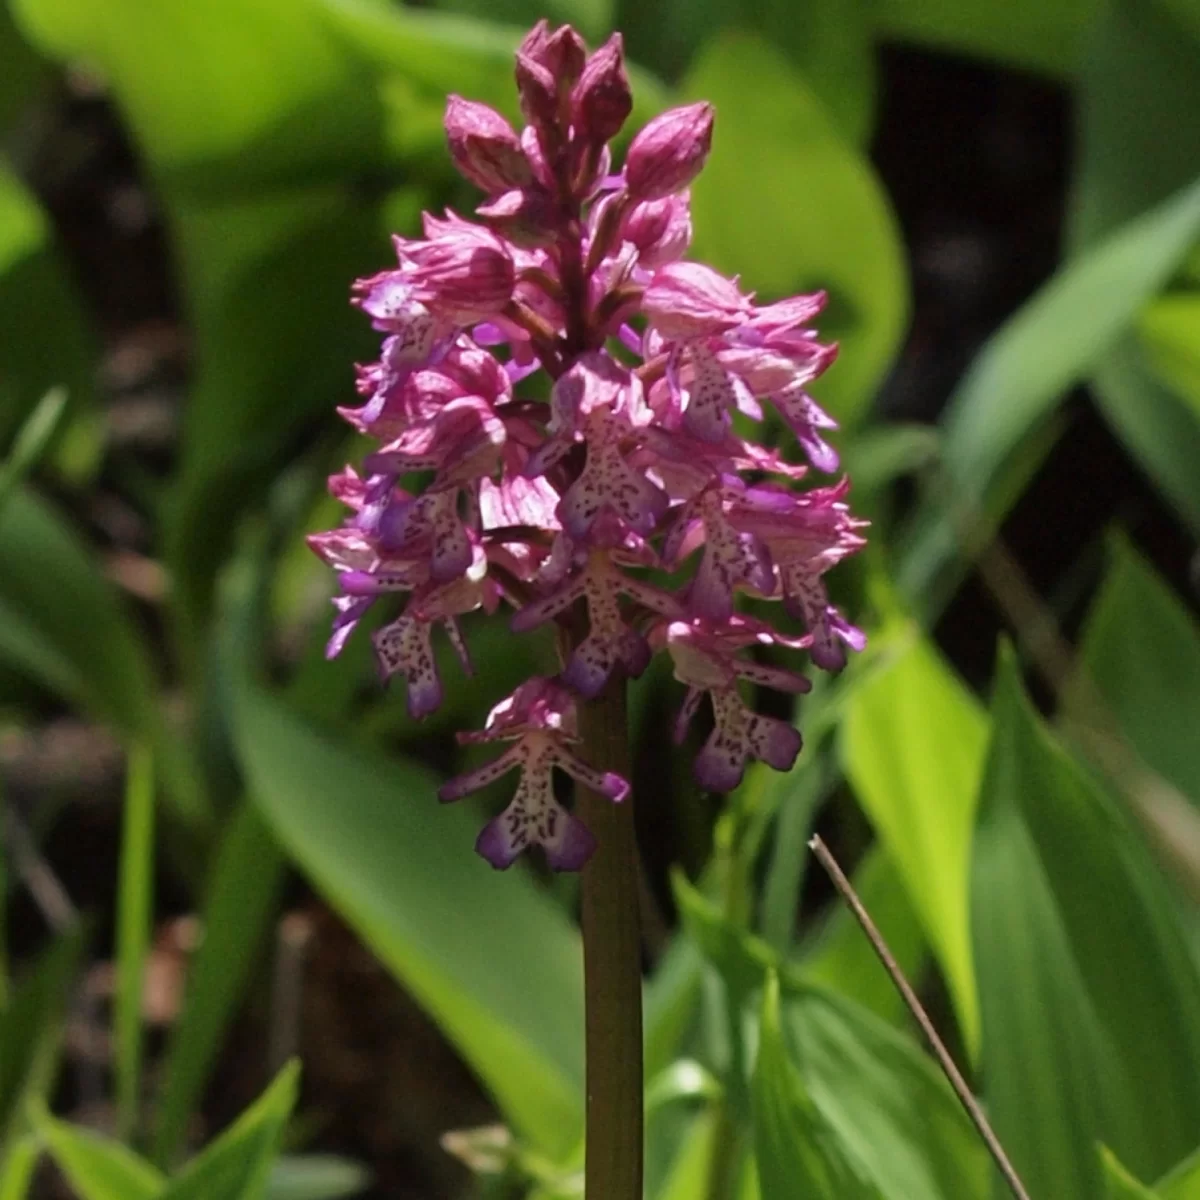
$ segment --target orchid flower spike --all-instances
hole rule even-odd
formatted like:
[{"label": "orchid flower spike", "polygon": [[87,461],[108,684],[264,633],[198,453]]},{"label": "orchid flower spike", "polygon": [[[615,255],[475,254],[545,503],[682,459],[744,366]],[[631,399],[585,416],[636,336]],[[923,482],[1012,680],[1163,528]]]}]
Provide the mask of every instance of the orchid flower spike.
[{"label": "orchid flower spike", "polygon": [[[820,292],[763,304],[738,281],[686,257],[691,237],[689,190],[711,151],[715,113],[701,102],[663,112],[634,135],[619,171],[611,148],[633,109],[619,34],[590,54],[576,31],[542,22],[527,35],[515,56],[522,129],[485,104],[451,95],[444,115],[449,154],[458,171],[483,193],[473,218],[426,215],[422,238],[395,237],[397,265],[354,284],[353,299],[383,336],[379,360],[358,369],[359,406],[340,410],[353,429],[377,442],[359,472],[349,467],[331,478],[330,491],[348,510],[343,525],[308,539],[339,580],[330,657],[376,605],[400,605],[371,635],[383,678],[403,676],[414,720],[435,711],[443,696],[434,640],[447,636],[466,672],[472,669],[461,621],[507,604],[516,634],[555,622],[570,642],[558,678],[528,680],[493,708],[483,733],[459,735],[464,743],[508,743],[496,759],[445,784],[440,795],[450,801],[520,770],[515,796],[480,835],[476,849],[499,869],[536,844],[554,869],[578,870],[595,847],[592,833],[554,796],[554,769],[618,803],[629,793],[628,780],[592,769],[577,733],[575,714],[613,679],[638,676],[656,653],[668,654],[686,692],[676,730],[681,740],[696,712],[711,711],[713,725],[694,762],[699,784],[718,792],[738,785],[751,758],[787,771],[798,755],[802,738],[791,722],[754,711],[754,688],[801,693],[809,681],[773,657],[806,651],[816,667],[837,671],[866,638],[830,601],[824,575],[864,544],[863,523],[849,511],[847,478],[805,489],[809,471],[835,475],[839,457],[825,437],[836,425],[809,390],[837,354],[810,326],[826,299]],[[744,434],[770,406],[808,461],[798,463]],[[804,629],[791,637],[739,610],[743,596],[774,604]],[[541,370],[551,378],[548,401],[525,397],[521,381]],[[664,569],[684,582],[664,588]]]}]

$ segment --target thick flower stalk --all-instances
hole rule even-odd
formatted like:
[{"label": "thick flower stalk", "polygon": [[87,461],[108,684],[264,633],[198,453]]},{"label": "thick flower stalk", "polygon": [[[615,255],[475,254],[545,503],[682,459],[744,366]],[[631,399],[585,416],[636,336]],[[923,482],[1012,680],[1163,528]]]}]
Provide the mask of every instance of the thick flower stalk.
[{"label": "thick flower stalk", "polygon": [[[434,648],[442,630],[470,672],[463,618],[509,606],[514,633],[560,623],[570,647],[557,680],[531,679],[495,706],[484,734],[460,734],[463,742],[510,741],[498,759],[443,786],[442,799],[453,800],[512,771],[521,772],[514,801],[482,833],[476,847],[495,867],[507,867],[523,849],[539,844],[554,869],[578,869],[595,846],[591,833],[555,801],[550,778],[556,767],[617,803],[627,795],[628,782],[593,769],[576,733],[576,704],[596,698],[612,680],[640,675],[656,652],[669,654],[685,692],[677,735],[700,710],[709,710],[713,727],[694,762],[698,783],[717,792],[736,788],[750,759],[787,771],[800,751],[801,736],[790,723],[754,712],[754,688],[803,692],[804,676],[761,659],[772,646],[808,655],[816,666],[836,671],[865,639],[828,600],[824,573],[864,543],[847,503],[847,479],[806,489],[810,470],[835,474],[839,457],[823,437],[835,424],[807,391],[837,353],[810,326],[825,301],[819,292],[762,305],[735,280],[685,258],[691,237],[688,186],[705,165],[714,112],[703,102],[667,111],[637,132],[618,172],[609,145],[632,109],[619,34],[590,56],[569,26],[552,32],[543,21],[518,50],[516,74],[524,129],[485,105],[452,96],[445,112],[449,150],[458,170],[485,193],[474,220],[426,215],[423,239],[395,238],[396,266],[355,284],[354,300],[384,337],[379,361],[358,369],[362,406],[342,410],[349,424],[378,443],[362,464],[331,478],[331,491],[350,511],[342,527],[309,540],[339,578],[331,656],[376,601],[403,598],[395,616],[372,635],[382,677],[403,676],[412,717],[428,716],[443,698]],[[808,460],[797,464],[752,437],[774,412]],[[785,637],[763,619],[739,613],[739,597],[777,603],[804,631]],[[552,380],[547,402],[521,383],[540,370]]]}]

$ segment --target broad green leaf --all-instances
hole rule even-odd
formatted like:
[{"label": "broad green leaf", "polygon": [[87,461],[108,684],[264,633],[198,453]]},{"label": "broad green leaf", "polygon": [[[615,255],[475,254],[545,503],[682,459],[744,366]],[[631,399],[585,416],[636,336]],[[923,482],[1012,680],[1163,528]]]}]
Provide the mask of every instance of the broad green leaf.
[{"label": "broad green leaf", "polygon": [[14,23],[7,5],[0,5],[0,59],[6,67],[0,82],[0,130],[6,130],[11,119],[16,116],[35,98],[39,85],[43,83],[48,73],[44,63],[21,36]]},{"label": "broad green leaf", "polygon": [[[1195,177],[1200,158],[1200,131],[1193,122],[1180,122],[1177,115],[1200,106],[1200,34],[1191,0],[1173,4],[1165,0],[1115,0],[1104,6],[1079,83],[1080,152],[1069,236],[1074,247],[1087,247],[1108,232],[1169,197]],[[1158,299],[1145,311],[1136,329],[1141,338],[1127,337],[1110,362],[1102,364],[1093,381],[1102,412],[1151,477],[1194,526],[1200,530],[1200,487],[1193,464],[1200,449],[1200,367],[1194,346],[1200,330],[1188,295]]]},{"label": "broad green leaf", "polygon": [[643,990],[644,1048],[644,1067],[647,1077],[653,1077],[666,1068],[675,1058],[686,1034],[693,1022],[701,991],[702,960],[691,940],[676,935],[664,952]]},{"label": "broad green leaf", "polygon": [[1164,0],[1111,0],[1101,6],[1077,83],[1078,152],[1069,235],[1074,247],[1085,247],[1162,201],[1195,178],[1200,162],[1200,132],[1195,123],[1178,119],[1181,113],[1195,110],[1200,101],[1200,40]]},{"label": "broad green leaf", "polygon": [[828,772],[822,763],[809,762],[799,770],[785,775],[773,772],[765,786],[782,794],[774,824],[769,864],[761,902],[761,934],[779,952],[785,952],[793,941],[801,892],[809,851],[807,844],[818,807],[826,793]]},{"label": "broad green leaf", "polygon": [[900,576],[905,596],[923,597],[956,552],[956,524],[984,508],[1029,437],[1050,417],[1065,391],[1097,367],[1146,302],[1162,288],[1200,234],[1200,185],[1198,181],[1109,235],[1065,266],[989,340],[952,396],[945,413],[942,458],[946,477],[943,494],[925,501],[913,522]]},{"label": "broad green leaf", "polygon": [[201,825],[208,817],[207,802],[196,787],[179,749],[169,738],[155,692],[153,672],[146,649],[120,601],[86,547],[53,509],[26,491],[17,490],[0,513],[0,656],[56,693],[116,726],[122,733],[155,746],[178,814],[192,825]]},{"label": "broad green leaf", "polygon": [[277,908],[286,866],[279,844],[256,807],[244,800],[229,818],[220,846],[215,853],[202,913],[205,935],[190,965],[185,1000],[179,1020],[172,1028],[163,1070],[163,1086],[155,1110],[154,1159],[161,1165],[170,1165],[183,1145],[189,1121],[199,1103],[227,1030],[241,1003],[245,984]]},{"label": "broad green leaf", "polygon": [[517,1130],[545,1149],[565,1153],[580,1130],[582,1090],[582,985],[578,937],[562,912],[522,874],[496,875],[470,851],[480,820],[467,806],[438,807],[434,778],[413,764],[389,761],[333,741],[300,720],[246,677],[243,663],[235,685],[235,735],[254,799],[293,858],[442,1027],[480,1076]]},{"label": "broad green leaf", "polygon": [[1162,1200],[1200,1200],[1200,1151],[1194,1151],[1156,1183],[1155,1191]]},{"label": "broad green leaf", "polygon": [[1163,296],[1148,306],[1138,323],[1138,332],[1148,365],[1171,389],[1178,397],[1190,405],[1200,421],[1200,292],[1193,290]]},{"label": "broad green leaf", "polygon": [[160,1200],[262,1200],[267,1194],[270,1173],[287,1122],[296,1103],[299,1077],[299,1063],[292,1063],[283,1069],[262,1096],[228,1129],[185,1166],[160,1194]]},{"label": "broad green leaf", "polygon": [[61,1053],[66,1011],[83,947],[83,936],[77,930],[62,934],[43,952],[24,979],[20,981],[0,1016],[0,1145],[4,1145],[12,1134],[23,1126],[27,1106],[48,1100],[55,1082]]},{"label": "broad green leaf", "polygon": [[1102,5],[1101,0],[1057,0],[1049,5],[1038,0],[1012,0],[1004,4],[983,0],[874,0],[870,7],[878,32],[886,38],[956,53],[1057,76],[1070,77],[1078,68],[1089,26]]},{"label": "broad green leaf", "polygon": [[806,1089],[826,1122],[884,1195],[897,1200],[986,1200],[989,1178],[986,1156],[974,1130],[932,1061],[908,1038],[845,997],[813,985],[796,965],[782,962],[766,943],[735,926],[696,890],[676,876],[675,892],[683,922],[720,974],[735,1010],[775,972],[783,989],[785,1024],[795,1062]]},{"label": "broad green leaf", "polygon": [[271,1170],[266,1194],[268,1200],[336,1200],[357,1195],[369,1186],[371,1176],[367,1170],[357,1163],[333,1156],[332,1155],[284,1155],[277,1160]]},{"label": "broad green leaf", "polygon": [[114,1044],[118,1130],[124,1141],[133,1138],[138,1126],[139,1101],[142,1082],[142,1007],[146,958],[154,915],[154,815],[155,777],[152,755],[143,747],[134,747],[128,758],[117,903],[116,934],[117,983],[114,1004]]},{"label": "broad green leaf", "polygon": [[1155,1192],[1141,1183],[1129,1173],[1107,1147],[1099,1148],[1104,1178],[1106,1200],[1157,1200]]},{"label": "broad green leaf", "polygon": [[166,1180],[155,1168],[119,1142],[90,1130],[56,1119],[45,1113],[37,1118],[37,1130],[54,1162],[82,1200],[156,1200],[163,1192]]},{"label": "broad green leaf", "polygon": [[994,733],[983,789],[973,865],[971,912],[982,1019],[982,1068],[992,1124],[1032,1194],[1086,1200],[1103,1193],[1095,1143],[1102,1140],[1140,1177],[1155,1177],[1193,1146],[1200,1113],[1200,983],[1176,921],[1172,898],[1148,852],[1115,804],[1042,727],[1024,695],[1011,655],[1003,656],[993,713]]},{"label": "broad green leaf", "polygon": [[1194,468],[1200,457],[1200,422],[1192,408],[1152,372],[1135,340],[1127,337],[1106,356],[1093,377],[1093,395],[1102,414],[1133,456],[1195,534],[1200,534],[1200,475]]},{"label": "broad green leaf", "polygon": [[[854,916],[845,906],[839,904],[801,961],[806,979],[849,997],[870,1012],[893,1025],[907,1024],[910,1018],[899,994]],[[853,874],[852,882],[858,896],[874,920],[907,979],[915,979],[926,958],[926,939],[901,875],[882,847],[877,844],[869,851]]]},{"label": "broad green leaf", "polygon": [[[1089,613],[1080,644],[1079,666],[1098,690],[1121,729],[1146,763],[1200,805],[1200,741],[1196,738],[1200,720],[1200,628],[1185,606],[1127,541],[1114,540],[1109,571]],[[1083,702],[1077,686],[1069,692],[1066,702],[1068,715]]]},{"label": "broad green leaf", "polygon": [[738,31],[756,35],[784,54],[803,77],[847,138],[859,145],[866,142],[873,124],[876,72],[866,3],[861,0],[800,0],[787,4],[749,0],[664,0],[651,6],[631,0],[618,0],[615,27],[623,31],[630,53],[671,80],[678,77],[707,42],[717,34]]},{"label": "broad green leaf", "polygon": [[[128,0],[97,6],[86,0],[14,0],[13,10],[31,38],[57,57],[92,59],[103,70],[149,161],[160,172],[254,150],[306,162],[322,158],[334,163],[350,162],[365,140],[363,114],[369,89],[361,89],[364,101],[356,106],[349,87],[352,64],[326,32],[320,5],[310,0],[210,0],[201,7],[172,0],[147,7]],[[311,115],[306,129],[296,128],[290,143],[269,140],[272,131],[300,110]]]},{"label": "broad green leaf", "polygon": [[785,984],[785,1026],[798,1068],[811,1096],[850,1153],[858,1157],[883,1195],[896,1200],[989,1200],[991,1179],[989,1161],[977,1134],[937,1067],[915,1042],[844,997],[806,984],[791,988]]},{"label": "broad green leaf", "polygon": [[813,389],[841,421],[860,418],[896,351],[907,320],[908,284],[898,230],[885,193],[868,161],[840,135],[806,82],[768,41],[740,34],[729,34],[711,41],[690,70],[681,88],[688,98],[712,100],[718,110],[713,150],[705,169],[692,188],[696,254],[770,299],[804,290],[828,289],[832,301],[821,331],[842,344],[838,363]]},{"label": "broad green leaf", "polygon": [[848,696],[841,733],[841,753],[846,775],[903,882],[934,953],[947,979],[965,1039],[973,1054],[979,1043],[979,1014],[973,974],[967,904],[969,865],[976,799],[986,746],[987,722],[976,701],[935,650],[913,627],[900,626],[879,638],[881,660]]},{"label": "broad green leaf", "polygon": [[[92,363],[96,348],[86,326],[81,306],[52,242],[49,224],[34,196],[0,161],[0,326],[7,331],[0,343],[0,441],[11,438],[19,424],[50,389],[65,386],[77,407],[90,401],[92,394]],[[6,81],[10,60],[2,51],[4,42],[0,40],[0,60],[4,61]],[[0,8],[0,38],[7,15]],[[20,66],[15,58],[10,61],[15,72]]]},{"label": "broad green leaf", "polygon": [[443,11],[460,13],[477,21],[503,22],[519,29],[527,29],[543,18],[548,19],[552,26],[569,23],[591,42],[598,45],[613,26],[612,19],[612,0],[434,0],[434,7]]},{"label": "broad green leaf", "polygon": [[38,1140],[29,1134],[12,1142],[7,1148],[0,1165],[0,1200],[27,1200],[41,1151]]},{"label": "broad green leaf", "polygon": [[719,1117],[716,1113],[706,1112],[696,1116],[690,1124],[681,1141],[679,1149],[665,1180],[654,1194],[656,1200],[694,1200],[703,1194],[708,1181]]},{"label": "broad green leaf", "polygon": [[801,1074],[791,1065],[781,1023],[779,979],[772,973],[767,980],[760,1017],[758,1053],[752,1086],[754,1137],[760,1191],[764,1200],[788,1200],[798,1194],[814,1200],[882,1200],[885,1195],[871,1180],[866,1168],[840,1138],[806,1088]]}]

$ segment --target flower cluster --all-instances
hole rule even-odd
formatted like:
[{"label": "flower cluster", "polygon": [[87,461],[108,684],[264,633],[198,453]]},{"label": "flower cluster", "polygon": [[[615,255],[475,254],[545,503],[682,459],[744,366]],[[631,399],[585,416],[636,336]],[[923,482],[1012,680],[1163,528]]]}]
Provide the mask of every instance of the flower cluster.
[{"label": "flower cluster", "polygon": [[[823,574],[864,542],[846,502],[848,481],[800,490],[809,469],[742,435],[770,406],[794,435],[813,469],[832,475],[839,459],[821,435],[835,425],[807,391],[837,352],[808,326],[824,303],[819,293],[761,305],[733,279],[685,258],[691,235],[688,188],[709,152],[714,114],[707,103],[673,109],[650,121],[633,139],[619,173],[608,148],[632,109],[619,34],[589,56],[575,30],[541,24],[528,35],[517,52],[516,77],[525,125],[520,134],[492,108],[451,96],[445,118],[450,152],[459,171],[486,194],[474,220],[426,215],[423,239],[395,238],[398,266],[355,284],[355,301],[383,336],[380,360],[358,370],[362,406],[342,411],[349,424],[378,443],[359,473],[349,467],[329,484],[350,515],[340,528],[309,539],[340,581],[330,655],[336,654],[375,599],[394,592],[406,598],[398,615],[372,635],[383,677],[403,675],[412,717],[432,713],[443,697],[433,646],[440,626],[470,671],[460,617],[508,603],[517,633],[554,621],[573,633],[560,677],[527,681],[492,711],[485,731],[461,739],[512,743],[495,762],[445,785],[441,798],[455,799],[518,767],[523,774],[512,804],[483,831],[476,848],[496,867],[507,867],[526,846],[540,843],[554,868],[577,869],[592,850],[591,834],[555,801],[551,779],[555,766],[618,802],[629,789],[623,779],[593,771],[579,755],[574,706],[598,696],[612,677],[636,677],[656,652],[667,652],[686,691],[678,737],[707,697],[714,726],[694,765],[699,783],[716,791],[734,788],[751,758],[786,771],[800,750],[800,736],[791,725],[748,708],[739,681],[795,693],[809,686],[802,676],[751,657],[755,646],[807,650],[816,665],[836,671],[865,639],[829,602]],[[781,602],[807,632],[792,639],[737,609],[737,594]],[[548,402],[527,398],[517,385],[539,369],[552,379]],[[682,588],[656,586],[654,572],[688,574]]]}]

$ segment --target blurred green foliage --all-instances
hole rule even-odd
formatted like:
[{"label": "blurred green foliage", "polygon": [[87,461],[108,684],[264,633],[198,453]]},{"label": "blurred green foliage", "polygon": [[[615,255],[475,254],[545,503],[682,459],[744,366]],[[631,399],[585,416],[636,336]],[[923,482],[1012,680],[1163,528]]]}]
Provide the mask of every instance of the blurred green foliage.
[{"label": "blurred green foliage", "polygon": [[[518,1145],[480,1195],[578,1196],[583,1078],[579,947],[569,897],[526,869],[498,878],[469,854],[477,812],[433,804],[448,729],[477,719],[548,647],[512,645],[502,624],[473,630],[482,677],[420,731],[389,697],[368,690],[362,645],[330,665],[321,658],[328,582],[300,539],[327,518],[322,478],[347,455],[331,409],[352,395],[351,362],[371,356],[373,335],[346,303],[348,283],[388,259],[388,231],[414,232],[422,207],[471,203],[443,151],[440,111],[450,91],[515,110],[510,56],[522,29],[541,16],[572,21],[592,40],[624,30],[642,118],[683,97],[717,103],[718,142],[694,194],[697,253],[767,297],[825,287],[842,356],[820,396],[843,424],[840,444],[874,528],[865,567],[845,585],[873,640],[865,656],[803,709],[808,750],[790,778],[751,775],[718,818],[711,862],[675,890],[682,921],[646,984],[652,1105],[649,1194],[656,1200],[835,1198],[981,1200],[996,1193],[983,1151],[847,914],[798,921],[808,834],[823,805],[837,803],[876,838],[853,875],[909,974],[945,984],[947,1025],[1031,1194],[1056,1200],[1185,1200],[1200,1193],[1200,962],[1200,629],[1180,599],[1120,537],[1046,720],[1030,705],[1013,652],[1003,652],[989,708],[939,654],[931,634],[939,613],[1056,440],[1065,394],[1085,383],[1110,427],[1160,492],[1186,537],[1200,532],[1200,125],[1200,5],[1193,0],[438,0],[420,7],[369,0],[10,0],[0,18],[0,273],[0,491],[0,680],[14,720],[34,723],[49,701],[111,726],[134,760],[120,878],[119,1090],[124,1144],[51,1117],[69,988],[85,954],[88,928],[70,924],[18,977],[0,953],[0,1200],[29,1196],[35,1160],[48,1154],[84,1200],[321,1200],[366,1186],[352,1163],[278,1153],[298,1092],[292,1067],[226,1133],[184,1162],[188,1134],[232,1021],[254,984],[289,866],[302,873],[435,1020],[499,1108]],[[897,41],[1041,74],[1072,90],[1078,134],[1065,255],[1057,273],[984,344],[934,430],[881,423],[872,405],[908,331],[910,271],[889,197],[865,150],[879,115],[878,48]],[[106,456],[97,368],[101,340],[46,214],[19,171],[26,124],[66,68],[92,70],[109,91],[163,212],[193,361],[174,476],[142,495],[171,588],[149,622],[108,578],[78,505]],[[138,1004],[159,853],[179,871],[207,927],[165,1055],[157,1105],[141,1104]],[[642,742],[660,735],[662,681],[651,677],[635,695]],[[918,484],[916,512],[897,520],[889,491],[899,478]],[[166,695],[183,696],[184,718],[167,717]],[[17,882],[5,864],[0,907]]]}]

